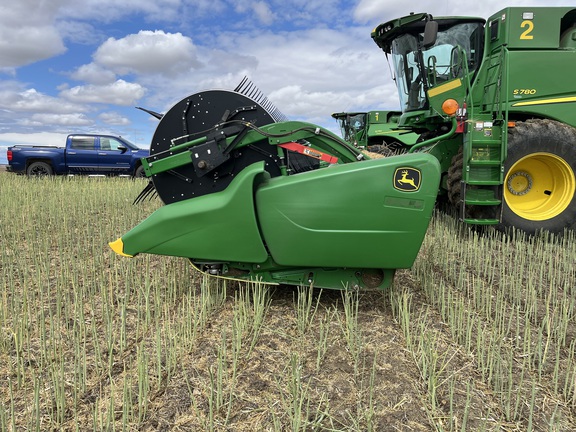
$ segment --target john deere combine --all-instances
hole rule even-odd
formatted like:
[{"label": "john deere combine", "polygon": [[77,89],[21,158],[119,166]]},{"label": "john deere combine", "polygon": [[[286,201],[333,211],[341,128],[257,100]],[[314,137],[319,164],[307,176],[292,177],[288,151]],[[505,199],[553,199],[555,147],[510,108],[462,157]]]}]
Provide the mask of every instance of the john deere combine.
[{"label": "john deere combine", "polygon": [[[502,229],[514,227],[532,234],[541,229],[559,233],[576,223],[576,7],[510,7],[500,11],[488,19],[465,17],[433,17],[427,14],[414,14],[380,24],[372,33],[372,38],[390,59],[403,113],[391,119],[388,125],[378,125],[379,130],[396,130],[396,134],[377,135],[370,122],[351,138],[363,137],[365,145],[378,145],[377,151],[384,153],[425,151],[436,156],[440,163],[442,172],[441,191],[459,210],[462,220],[471,224],[494,225]],[[405,139],[412,132],[420,137],[411,143]],[[338,119],[347,119],[343,112]]]},{"label": "john deere combine", "polygon": [[508,8],[491,17],[488,24],[481,18],[433,18],[427,14],[412,15],[379,25],[371,36],[385,52],[391,54],[403,110],[397,121],[389,122],[392,134],[415,133],[419,139],[400,143],[406,154],[370,160],[354,144],[310,123],[287,121],[246,81],[233,91],[211,90],[187,96],[163,115],[151,113],[161,119],[151,143],[150,156],[142,161],[151,183],[140,198],[155,190],[165,205],[110,246],[125,257],[145,253],[187,257],[200,270],[220,277],[329,288],[383,288],[390,284],[396,268],[410,268],[418,253],[440,188],[460,207],[464,218],[469,223],[517,226],[531,233],[540,228],[560,231],[576,220],[575,190],[576,146],[576,8]]}]

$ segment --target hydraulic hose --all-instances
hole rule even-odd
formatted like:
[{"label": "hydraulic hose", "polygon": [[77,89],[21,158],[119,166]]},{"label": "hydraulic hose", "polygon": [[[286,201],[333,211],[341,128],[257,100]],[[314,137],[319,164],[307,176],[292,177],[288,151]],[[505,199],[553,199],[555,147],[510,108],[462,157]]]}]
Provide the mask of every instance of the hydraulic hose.
[{"label": "hydraulic hose", "polygon": [[452,119],[452,126],[450,131],[444,134],[415,144],[409,149],[408,153],[413,153],[420,148],[425,147],[429,145],[434,144],[444,139],[452,137],[455,132],[457,128],[457,121],[454,116]]}]

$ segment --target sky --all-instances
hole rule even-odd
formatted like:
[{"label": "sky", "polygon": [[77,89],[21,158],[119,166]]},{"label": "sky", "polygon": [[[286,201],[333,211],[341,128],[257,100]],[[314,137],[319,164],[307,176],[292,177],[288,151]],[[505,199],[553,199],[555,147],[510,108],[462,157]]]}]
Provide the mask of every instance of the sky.
[{"label": "sky", "polygon": [[503,3],[497,0],[472,1],[468,0],[410,1],[368,0],[17,0],[0,4],[0,163],[6,163],[6,147],[15,144],[62,145],[68,133],[108,133],[122,136],[142,147],[148,147],[158,121],[135,107],[139,106],[162,113],[188,95],[208,89],[234,89],[244,76],[248,77],[287,118],[314,123],[337,132],[337,125],[331,114],[335,112],[400,109],[397,94],[385,55],[372,41],[370,33],[378,24],[414,12],[426,12],[436,16],[478,16],[486,19],[505,6],[567,5],[568,1],[514,0]]}]

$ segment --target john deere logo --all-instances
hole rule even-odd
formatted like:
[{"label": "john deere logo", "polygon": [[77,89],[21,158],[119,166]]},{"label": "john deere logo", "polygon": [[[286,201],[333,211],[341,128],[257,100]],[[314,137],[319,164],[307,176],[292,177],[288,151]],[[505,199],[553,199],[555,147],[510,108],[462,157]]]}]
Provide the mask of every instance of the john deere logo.
[{"label": "john deere logo", "polygon": [[421,182],[421,173],[419,170],[412,168],[399,168],[395,170],[394,179],[394,188],[402,191],[409,192],[413,192],[419,190]]}]

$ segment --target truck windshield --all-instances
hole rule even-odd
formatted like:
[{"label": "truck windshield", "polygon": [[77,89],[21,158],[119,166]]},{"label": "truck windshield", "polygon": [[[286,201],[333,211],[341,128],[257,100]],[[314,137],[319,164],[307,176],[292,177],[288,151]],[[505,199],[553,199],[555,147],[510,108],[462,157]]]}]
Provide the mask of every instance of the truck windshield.
[{"label": "truck windshield", "polygon": [[425,89],[433,87],[454,78],[463,77],[465,73],[474,73],[478,66],[481,55],[483,24],[479,22],[469,22],[456,24],[448,27],[440,25],[436,42],[433,46],[422,52],[422,64],[418,60],[418,51],[419,41],[423,38],[423,33],[407,33],[399,36],[392,41],[391,46],[392,60],[402,111],[407,111],[427,108]]}]

